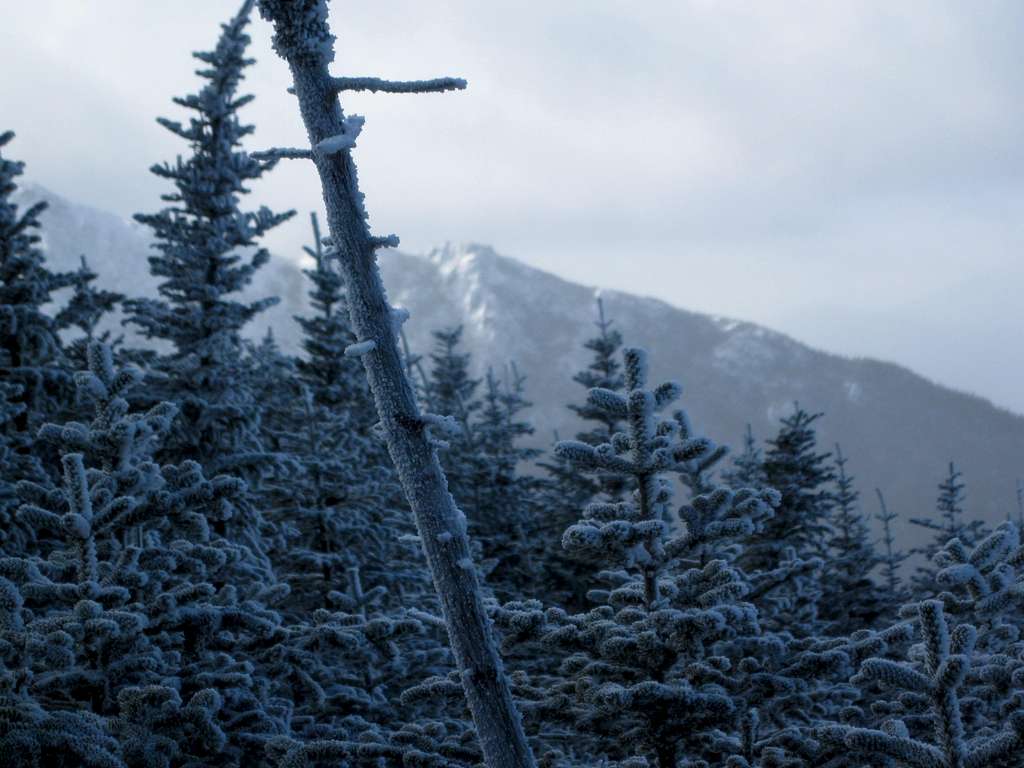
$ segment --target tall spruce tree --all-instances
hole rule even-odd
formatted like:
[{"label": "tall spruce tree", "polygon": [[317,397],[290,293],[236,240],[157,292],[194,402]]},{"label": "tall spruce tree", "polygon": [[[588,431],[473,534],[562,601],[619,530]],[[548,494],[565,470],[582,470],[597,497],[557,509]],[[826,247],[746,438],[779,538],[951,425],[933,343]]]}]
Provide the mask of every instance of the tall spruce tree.
[{"label": "tall spruce tree", "polygon": [[481,542],[483,556],[493,562],[487,581],[501,599],[511,599],[526,592],[535,593],[538,588],[536,521],[543,512],[538,506],[539,480],[523,472],[524,466],[540,454],[539,450],[522,445],[521,440],[534,432],[531,424],[522,418],[522,412],[531,405],[525,398],[525,378],[514,365],[509,364],[504,380],[499,380],[492,369],[487,370],[480,408],[473,425],[472,482],[475,491],[472,495],[478,505],[476,516],[476,536]]},{"label": "tall spruce tree", "polygon": [[[610,470],[632,478],[634,489],[626,501],[589,504],[582,518],[566,530],[561,542],[568,551],[597,570],[598,588],[589,593],[595,607],[572,614],[560,606],[546,609],[540,601],[518,601],[506,604],[496,617],[510,646],[528,645],[535,655],[528,674],[515,678],[524,709],[541,745],[550,748],[549,765],[613,765],[672,767],[701,755],[701,744],[737,727],[737,702],[711,673],[713,667],[722,678],[730,671],[716,649],[720,641],[759,634],[756,610],[742,599],[751,586],[743,573],[712,553],[763,527],[778,499],[774,491],[716,489],[679,508],[678,520],[671,510],[672,487],[667,473],[712,451],[709,440],[689,436],[686,415],[679,409],[666,418],[656,415],[678,397],[680,386],[671,382],[649,389],[646,378],[646,356],[640,349],[624,351],[626,393],[593,387],[589,403],[619,417],[627,426],[597,447],[580,441],[560,442],[557,451],[581,471],[597,474]],[[707,659],[706,675],[699,671]]]},{"label": "tall spruce tree", "polygon": [[270,256],[258,239],[291,216],[293,212],[275,213],[265,207],[244,212],[239,205],[249,183],[260,178],[275,162],[255,159],[242,149],[242,140],[255,129],[239,120],[239,111],[254,97],[237,93],[246,68],[254,61],[245,55],[250,39],[245,31],[254,0],[247,0],[237,15],[224,25],[215,50],[193,54],[204,66],[196,72],[205,82],[199,92],[173,101],[192,113],[186,123],[158,117],[159,124],[188,143],[191,153],[173,163],[155,164],[150,171],[174,185],[174,191],[161,196],[171,205],[156,213],[135,215],[137,220],[153,229],[157,253],[149,257],[151,272],[161,279],[158,299],[142,298],[125,302],[129,322],[138,326],[145,337],[169,343],[171,351],[156,364],[167,378],[160,395],[174,397],[182,413],[165,455],[168,459],[194,458],[210,471],[248,470],[268,460],[259,443],[257,409],[247,388],[241,331],[253,317],[277,301],[275,297],[244,303],[236,297]]},{"label": "tall spruce tree", "polygon": [[275,449],[293,457],[298,470],[274,482],[274,515],[281,523],[290,541],[274,555],[279,574],[294,588],[291,605],[301,614],[320,608],[343,607],[353,611],[366,594],[383,609],[410,603],[430,608],[429,579],[422,557],[407,541],[415,532],[394,472],[378,437],[371,432],[372,401],[361,365],[343,351],[354,339],[348,324],[342,281],[322,248],[316,214],[311,215],[314,245],[304,249],[314,260],[314,268],[303,270],[310,283],[311,314],[295,317],[302,330],[303,356],[293,361],[279,356],[265,374],[261,400],[263,432]]},{"label": "tall spruce tree", "polygon": [[432,331],[433,348],[429,356],[430,366],[424,394],[436,412],[447,419],[441,459],[449,487],[454,495],[460,499],[474,539],[480,534],[481,520],[489,514],[484,508],[488,489],[478,480],[487,470],[485,458],[478,451],[475,421],[482,404],[477,395],[482,380],[470,376],[471,356],[461,348],[462,326]]},{"label": "tall spruce tree", "polygon": [[70,374],[66,368],[55,321],[41,308],[50,301],[52,292],[71,284],[72,275],[54,273],[47,269],[39,244],[39,215],[47,206],[41,201],[20,212],[12,198],[17,189],[16,179],[23,173],[24,164],[4,157],[1,151],[15,138],[12,131],[0,133],[0,335],[0,398],[3,402],[0,424],[0,541],[26,535],[12,515],[16,500],[14,485],[21,479],[42,480],[45,471],[55,469],[55,454],[45,450],[35,450],[33,439],[35,431],[46,419],[55,417],[68,399],[71,388]]},{"label": "tall spruce tree", "polygon": [[[543,594],[572,611],[582,610],[589,606],[586,594],[591,585],[592,569],[566,553],[560,545],[562,533],[578,519],[579,511],[602,493],[608,500],[621,501],[629,488],[629,479],[614,473],[593,474],[582,472],[555,451],[538,463],[546,472],[545,481],[539,489],[543,511],[537,523],[537,538],[540,544],[538,571],[543,575]],[[586,392],[597,387],[620,393],[625,386],[620,355],[623,339],[621,333],[606,314],[603,300],[599,295],[595,300],[597,334],[584,342],[583,346],[592,355],[586,368],[574,374],[573,381],[584,387]],[[622,418],[594,406],[585,398],[582,404],[571,403],[567,407],[587,425],[575,435],[577,440],[594,446],[605,442],[623,427]],[[556,432],[555,443],[561,442]]]},{"label": "tall spruce tree", "polygon": [[441,414],[452,417],[461,427],[464,441],[472,442],[472,422],[474,414],[482,407],[476,393],[482,380],[470,376],[470,354],[461,351],[462,325],[457,327],[433,331],[434,348],[430,355],[431,367],[428,386],[432,406]]}]

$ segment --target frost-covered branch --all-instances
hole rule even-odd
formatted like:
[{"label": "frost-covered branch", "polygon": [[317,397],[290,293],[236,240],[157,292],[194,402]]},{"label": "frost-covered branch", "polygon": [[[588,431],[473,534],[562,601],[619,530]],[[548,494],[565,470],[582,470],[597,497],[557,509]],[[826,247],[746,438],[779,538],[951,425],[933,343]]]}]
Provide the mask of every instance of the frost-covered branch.
[{"label": "frost-covered branch", "polygon": [[331,85],[336,93],[347,91],[365,91],[391,93],[421,93],[442,92],[465,89],[467,85],[466,79],[446,77],[424,80],[402,81],[395,81],[372,77],[336,77],[331,79]]},{"label": "frost-covered branch", "polygon": [[275,161],[283,159],[304,159],[309,160],[313,159],[313,152],[307,149],[293,148],[273,148],[266,150],[251,152],[249,157],[261,161]]}]

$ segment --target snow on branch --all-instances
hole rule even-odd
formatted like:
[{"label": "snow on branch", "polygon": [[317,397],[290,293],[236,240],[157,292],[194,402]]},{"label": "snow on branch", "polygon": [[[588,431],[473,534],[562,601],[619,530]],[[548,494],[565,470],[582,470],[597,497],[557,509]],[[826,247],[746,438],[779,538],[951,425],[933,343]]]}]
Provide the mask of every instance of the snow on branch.
[{"label": "snow on branch", "polygon": [[324,139],[316,144],[316,150],[323,155],[335,154],[353,148],[356,140],[360,133],[365,120],[362,116],[354,115],[344,118],[344,132]]},{"label": "snow on branch", "polygon": [[394,81],[371,77],[336,77],[331,79],[331,84],[338,93],[345,91],[364,91],[392,93],[418,93],[441,92],[466,89],[467,85],[466,79],[449,77],[412,81]]},{"label": "snow on branch", "polygon": [[258,151],[250,153],[251,158],[261,161],[275,161],[283,159],[313,159],[313,154],[311,150],[295,148],[272,148],[267,150]]},{"label": "snow on branch", "polygon": [[382,236],[371,236],[370,239],[371,246],[375,249],[388,248],[398,248],[400,240],[397,234],[389,234]]},{"label": "snow on branch", "polygon": [[376,349],[376,340],[369,340],[349,345],[345,349],[343,354],[347,357],[358,357],[369,353]]}]

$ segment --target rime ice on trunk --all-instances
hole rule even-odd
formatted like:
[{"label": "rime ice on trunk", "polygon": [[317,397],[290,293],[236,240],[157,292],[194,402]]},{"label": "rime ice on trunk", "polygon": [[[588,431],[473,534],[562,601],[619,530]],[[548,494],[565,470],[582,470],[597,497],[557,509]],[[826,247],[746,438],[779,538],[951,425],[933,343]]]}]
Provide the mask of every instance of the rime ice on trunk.
[{"label": "rime ice on trunk", "polygon": [[[321,181],[332,243],[340,256],[339,265],[346,284],[352,327],[360,343],[374,341],[374,346],[361,356],[387,442],[415,518],[444,612],[450,638],[487,766],[491,768],[521,768],[535,764],[494,645],[473,567],[463,567],[470,562],[464,518],[448,491],[425,418],[420,413],[397,346],[393,311],[387,302],[376,265],[375,249],[395,242],[395,238],[375,238],[369,233],[350,150],[352,143],[337,138],[355,132],[353,120],[344,118],[337,96],[340,91],[370,87],[365,81],[331,78],[327,65],[333,58],[333,38],[328,30],[324,0],[259,0],[260,13],[275,25],[274,48],[289,64],[300,109],[313,151],[278,154],[314,160]],[[372,89],[395,92],[438,91],[464,87],[464,81],[444,79],[420,85],[373,80]]]}]

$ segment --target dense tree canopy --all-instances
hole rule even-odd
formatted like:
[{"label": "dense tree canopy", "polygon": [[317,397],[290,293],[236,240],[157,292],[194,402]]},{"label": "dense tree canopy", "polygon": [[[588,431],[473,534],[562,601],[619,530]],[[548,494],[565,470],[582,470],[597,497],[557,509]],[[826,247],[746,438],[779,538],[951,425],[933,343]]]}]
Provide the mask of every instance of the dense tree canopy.
[{"label": "dense tree canopy", "polygon": [[[332,107],[342,91],[429,92],[464,87],[454,78],[407,82],[325,76],[333,51],[323,0],[260,0],[278,52],[288,59],[313,148],[248,153],[241,142],[254,131],[239,119],[253,0],[247,0],[200,63],[201,90],[175,101],[190,119],[159,122],[189,145],[187,154],[150,170],[172,184],[165,209],[136,217],[153,232],[158,296],[125,296],[106,290],[85,256],[74,274],[49,271],[39,237],[41,204],[21,209],[12,202],[23,165],[6,157],[14,134],[0,133],[0,712],[0,765],[117,768],[225,766],[403,768],[595,768],[1008,768],[1024,764],[1024,503],[993,530],[972,519],[961,472],[950,462],[931,517],[908,518],[932,538],[909,557],[894,545],[894,520],[881,489],[875,518],[864,512],[855,457],[817,445],[821,415],[795,406],[763,444],[749,428],[738,453],[693,432],[677,382],[651,382],[646,357],[597,302],[596,334],[582,344],[587,366],[575,374],[577,434],[544,449],[550,430],[532,421],[528,372],[503,359],[475,359],[462,347],[461,328],[435,329],[433,349],[410,349],[400,331],[408,314],[386,303],[372,253],[396,240],[370,236],[350,154],[363,122]],[[255,344],[242,332],[274,299],[242,300],[241,292],[270,257],[261,237],[292,214],[241,208],[248,187],[282,158],[313,160],[323,181],[332,237],[322,235],[316,215],[305,274],[310,302],[297,355],[279,348],[272,332]],[[100,331],[100,320],[121,304],[141,339]]]}]

